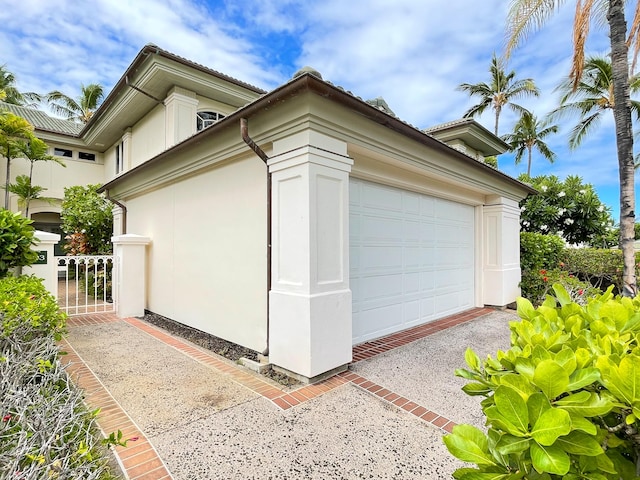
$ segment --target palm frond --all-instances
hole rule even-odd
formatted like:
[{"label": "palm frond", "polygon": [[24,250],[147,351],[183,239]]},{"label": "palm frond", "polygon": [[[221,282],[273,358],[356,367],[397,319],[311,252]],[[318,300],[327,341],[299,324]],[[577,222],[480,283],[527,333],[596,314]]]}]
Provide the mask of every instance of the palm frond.
[{"label": "palm frond", "polygon": [[535,145],[537,149],[544,157],[546,159],[551,163],[554,163],[557,157],[557,155],[552,151],[550,149],[546,143],[544,142],[538,141]]},{"label": "palm frond", "polygon": [[574,20],[573,37],[573,45],[574,51],[571,71],[569,75],[573,82],[573,91],[577,90],[578,85],[582,77],[582,73],[585,64],[584,59],[584,50],[589,31],[594,0],[576,0],[576,11]]},{"label": "palm frond", "polygon": [[638,54],[640,53],[640,3],[636,2],[636,5],[633,18],[631,25],[629,29],[629,35],[627,41],[627,45],[632,52],[631,59],[631,63],[630,72],[632,75],[635,70],[637,63]]},{"label": "palm frond", "polygon": [[509,58],[513,50],[534,31],[539,29],[555,12],[564,2],[564,0],[512,0],[509,9],[507,20],[507,34],[505,50],[505,58]]},{"label": "palm frond", "polygon": [[601,112],[597,112],[579,122],[571,131],[569,137],[569,146],[571,150],[576,149],[581,143],[586,135],[601,122]]}]

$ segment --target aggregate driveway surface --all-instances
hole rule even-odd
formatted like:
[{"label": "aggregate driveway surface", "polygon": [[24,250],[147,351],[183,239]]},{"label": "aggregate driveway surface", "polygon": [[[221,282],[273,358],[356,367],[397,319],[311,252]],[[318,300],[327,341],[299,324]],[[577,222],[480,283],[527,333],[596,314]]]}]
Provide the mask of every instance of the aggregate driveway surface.
[{"label": "aggregate driveway surface", "polygon": [[[454,369],[464,367],[464,350],[471,345],[481,357],[509,346],[508,321],[517,318],[514,312],[484,311],[481,317],[432,334],[414,342],[353,364],[350,372],[316,386],[293,390],[278,385],[184,340],[178,340],[136,319],[95,316],[89,321],[71,319],[66,344],[72,364],[70,368],[87,394],[87,403],[107,404],[99,424],[106,433],[119,429],[138,440],[127,447],[117,449],[122,465],[131,479],[350,479],[373,478],[380,479],[451,478],[451,472],[463,464],[451,458],[441,440],[444,431],[419,417],[416,411],[429,409],[458,423],[483,424],[478,402],[459,391],[464,382],[453,375]],[[396,394],[424,407],[410,413],[364,388],[372,382]]]}]

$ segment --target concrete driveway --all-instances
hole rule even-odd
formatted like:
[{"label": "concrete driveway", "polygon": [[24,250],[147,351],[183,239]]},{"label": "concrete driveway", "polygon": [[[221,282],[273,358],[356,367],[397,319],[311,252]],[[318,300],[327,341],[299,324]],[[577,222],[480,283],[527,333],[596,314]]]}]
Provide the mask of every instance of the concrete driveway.
[{"label": "concrete driveway", "polygon": [[482,357],[509,346],[508,322],[517,318],[514,312],[477,309],[354,348],[354,361],[349,371],[316,385],[292,388],[281,385],[136,318],[119,319],[112,315],[72,317],[63,347],[69,354],[69,370],[84,391],[90,407],[102,409],[97,422],[106,434],[120,430],[131,441],[115,450],[121,465],[130,479],[355,479],[370,478],[383,479],[450,478],[452,471],[462,465],[449,455],[440,438],[456,423],[470,423],[481,427],[484,421],[477,398],[467,397],[460,389],[465,382],[453,375],[456,368],[464,367],[464,352],[469,345]]}]

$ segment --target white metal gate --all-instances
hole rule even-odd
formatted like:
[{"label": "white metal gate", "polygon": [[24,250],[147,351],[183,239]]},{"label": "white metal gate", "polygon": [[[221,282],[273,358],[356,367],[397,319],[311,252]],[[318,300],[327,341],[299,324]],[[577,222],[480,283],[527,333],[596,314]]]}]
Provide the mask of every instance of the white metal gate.
[{"label": "white metal gate", "polygon": [[113,274],[114,260],[112,255],[85,255],[81,256],[64,256],[56,257],[58,268],[58,302],[61,309],[69,315],[79,315],[95,313],[108,313],[115,312],[115,304],[113,292]]}]

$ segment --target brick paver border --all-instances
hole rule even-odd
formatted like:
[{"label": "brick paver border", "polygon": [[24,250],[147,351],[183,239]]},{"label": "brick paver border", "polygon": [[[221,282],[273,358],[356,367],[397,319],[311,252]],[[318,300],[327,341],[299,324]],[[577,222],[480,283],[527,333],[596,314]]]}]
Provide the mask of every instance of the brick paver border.
[{"label": "brick paver border", "polygon": [[[211,352],[199,348],[155,326],[136,318],[120,319],[113,313],[68,317],[68,327],[95,325],[123,321],[199,362],[228,376],[234,381],[270,401],[284,411],[348,383],[353,385],[445,432],[451,432],[455,425],[453,421],[351,371],[343,372],[323,381],[288,391]],[[91,407],[102,409],[97,420],[102,431],[107,434],[120,429],[125,438],[135,439],[135,443],[130,441],[127,447],[116,447],[115,452],[121,465],[131,480],[164,480],[173,478],[152,445],[133,421],[113,398],[105,387],[67,341],[62,340],[62,348],[68,352],[67,358],[71,362],[68,369],[74,380],[85,391],[86,401]],[[353,363],[365,360],[408,344],[443,330],[478,318],[494,311],[488,308],[477,308],[399,332],[353,347]]]}]

